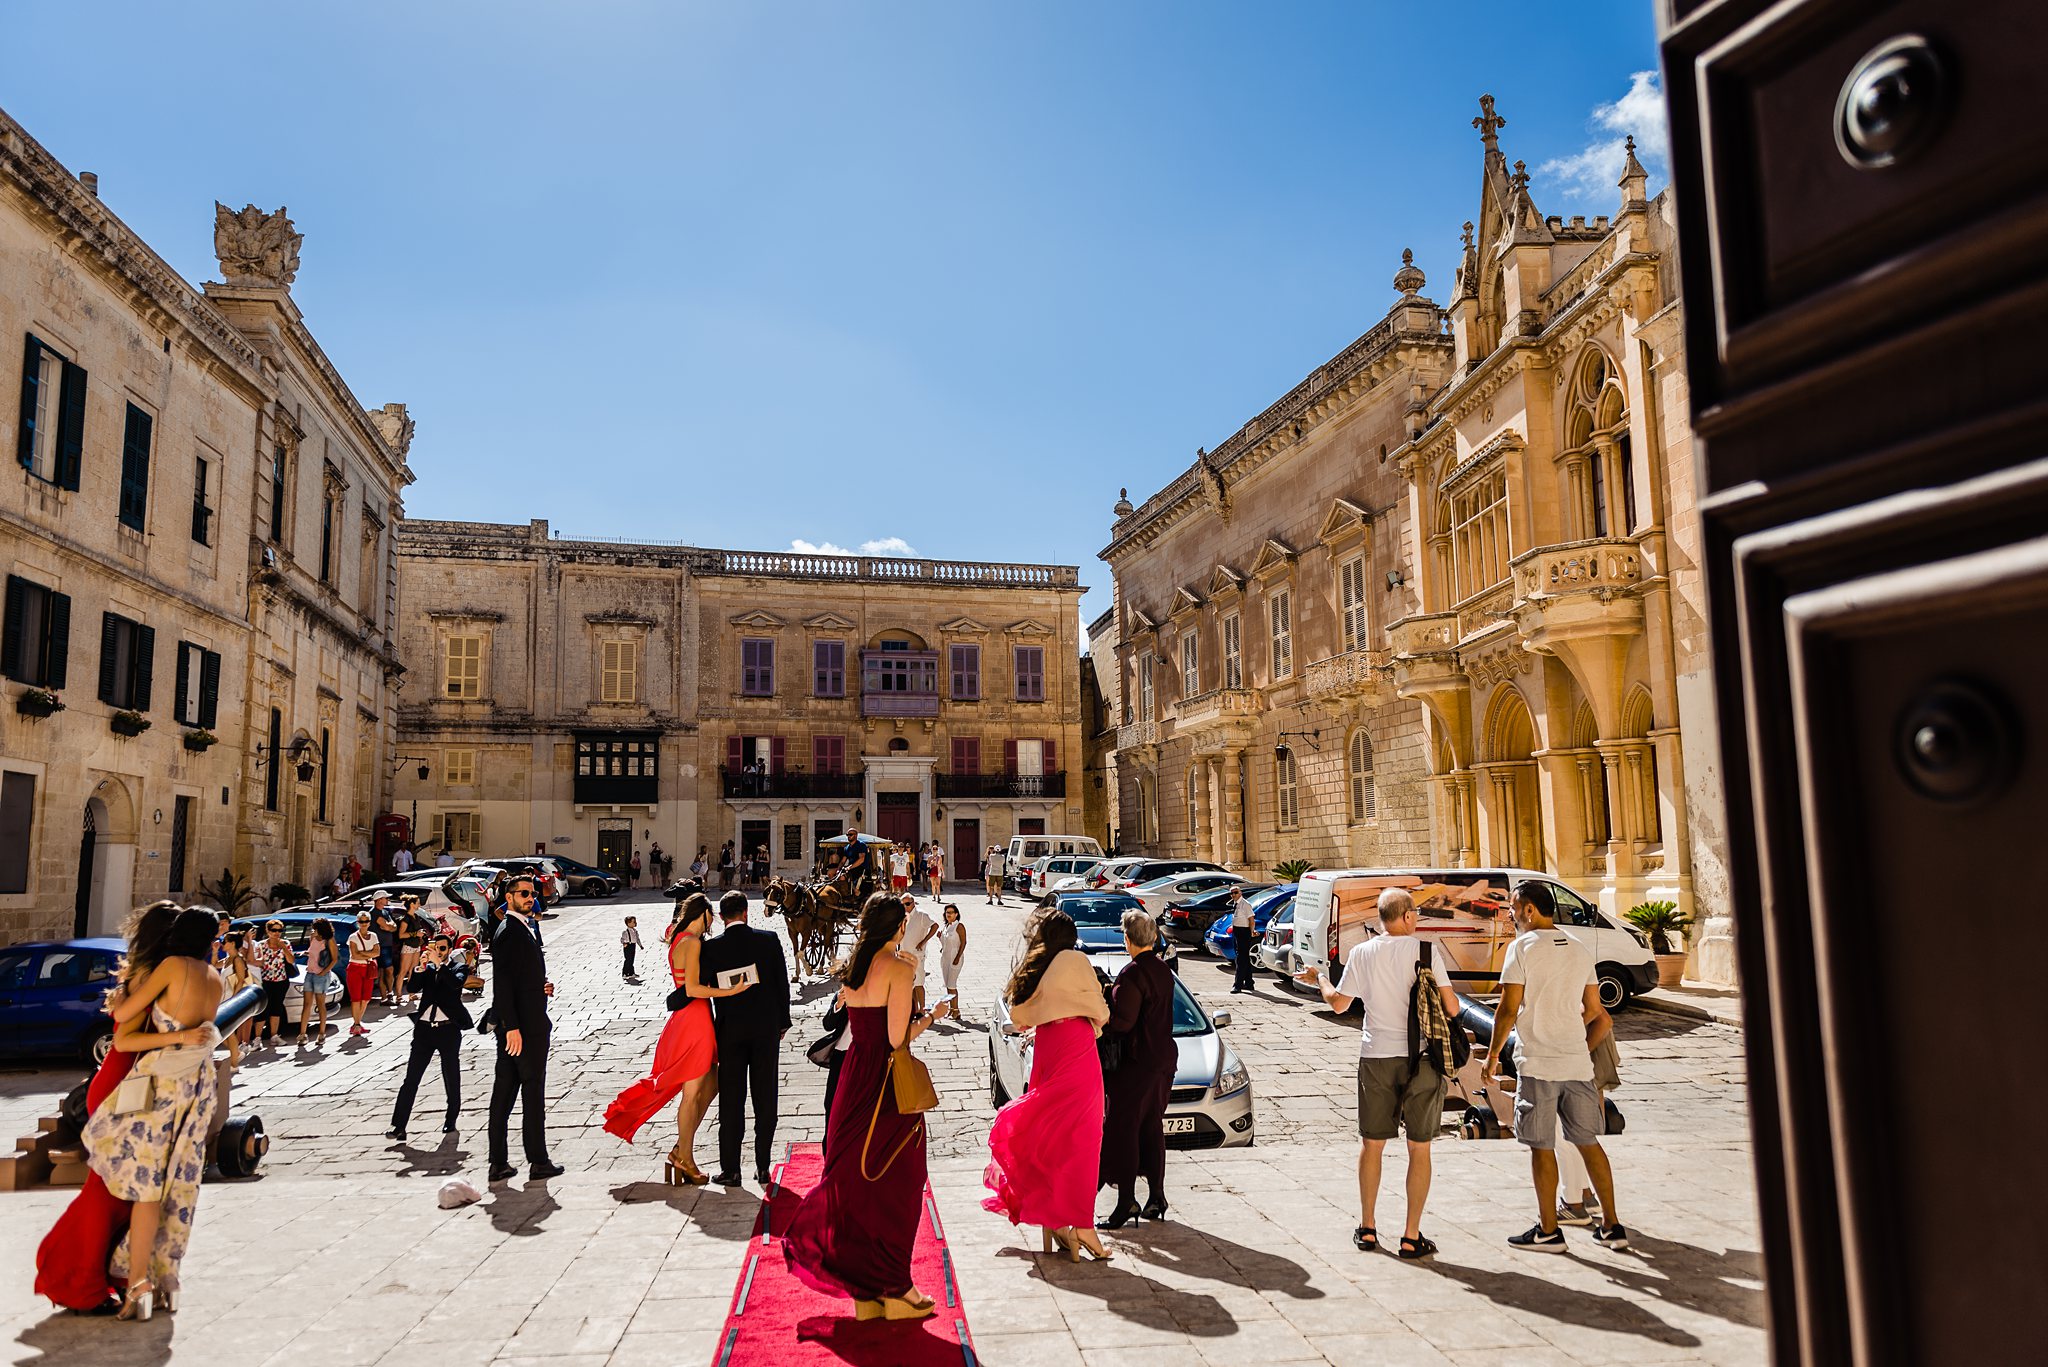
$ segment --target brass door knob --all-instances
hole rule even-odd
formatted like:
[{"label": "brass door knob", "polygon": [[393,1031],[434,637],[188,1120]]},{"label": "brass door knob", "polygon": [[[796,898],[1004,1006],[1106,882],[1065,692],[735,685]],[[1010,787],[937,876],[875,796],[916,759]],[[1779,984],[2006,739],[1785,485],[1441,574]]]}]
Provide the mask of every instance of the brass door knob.
[{"label": "brass door knob", "polygon": [[1862,170],[1890,167],[1923,143],[1939,124],[1950,96],[1948,72],[1933,46],[1921,35],[1906,34],[1890,39],[1863,56],[1844,83],[1836,103],[1834,136],[1839,152],[1849,164]]}]

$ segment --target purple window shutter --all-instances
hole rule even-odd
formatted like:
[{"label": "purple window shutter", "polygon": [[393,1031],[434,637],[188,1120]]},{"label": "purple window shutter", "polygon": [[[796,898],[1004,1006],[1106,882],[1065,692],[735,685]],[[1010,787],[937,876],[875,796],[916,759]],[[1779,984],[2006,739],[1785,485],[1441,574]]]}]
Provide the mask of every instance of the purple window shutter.
[{"label": "purple window shutter", "polygon": [[1015,652],[1016,695],[1019,701],[1038,701],[1044,698],[1043,664],[1043,647],[1016,647]]},{"label": "purple window shutter", "polygon": [[774,643],[772,639],[758,638],[742,638],[742,693],[750,695],[772,695],[774,691]]},{"label": "purple window shutter", "polygon": [[1056,742],[1051,739],[1046,739],[1042,742],[1043,752],[1042,770],[1045,774],[1049,775],[1057,771]]},{"label": "purple window shutter", "polygon": [[780,736],[771,738],[770,749],[770,774],[780,775],[786,771],[786,739]]},{"label": "purple window shutter", "polygon": [[956,700],[977,700],[979,696],[979,647],[972,645],[956,645],[951,648],[952,697]]},{"label": "purple window shutter", "polygon": [[1018,771],[1017,743],[1015,739],[1006,739],[1004,743],[1004,773],[1014,776]]},{"label": "purple window shutter", "polygon": [[844,642],[835,640],[819,640],[814,643],[814,695],[821,697],[844,697]]}]

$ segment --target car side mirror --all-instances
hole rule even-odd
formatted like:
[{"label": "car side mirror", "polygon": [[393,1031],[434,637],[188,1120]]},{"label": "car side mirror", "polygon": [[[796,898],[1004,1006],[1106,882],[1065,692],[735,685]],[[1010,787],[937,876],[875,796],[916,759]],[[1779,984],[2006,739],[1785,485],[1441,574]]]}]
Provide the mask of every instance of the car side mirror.
[{"label": "car side mirror", "polygon": [[1214,1027],[1220,1029],[1231,1025],[1233,1017],[1229,1009],[1221,1009],[1211,1013],[1211,1020]]}]

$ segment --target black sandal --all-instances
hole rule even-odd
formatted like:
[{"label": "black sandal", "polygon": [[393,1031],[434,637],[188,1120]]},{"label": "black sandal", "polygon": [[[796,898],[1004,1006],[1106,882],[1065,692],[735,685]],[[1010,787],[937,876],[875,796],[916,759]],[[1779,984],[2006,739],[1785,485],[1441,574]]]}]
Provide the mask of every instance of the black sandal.
[{"label": "black sandal", "polygon": [[1379,1249],[1376,1231],[1373,1227],[1360,1226],[1355,1229],[1353,1239],[1354,1247],[1361,1251],[1373,1252]]},{"label": "black sandal", "polygon": [[1398,1255],[1401,1259],[1416,1260],[1430,1257],[1438,1252],[1437,1246],[1428,1237],[1419,1235],[1413,1238],[1404,1236],[1401,1240]]}]

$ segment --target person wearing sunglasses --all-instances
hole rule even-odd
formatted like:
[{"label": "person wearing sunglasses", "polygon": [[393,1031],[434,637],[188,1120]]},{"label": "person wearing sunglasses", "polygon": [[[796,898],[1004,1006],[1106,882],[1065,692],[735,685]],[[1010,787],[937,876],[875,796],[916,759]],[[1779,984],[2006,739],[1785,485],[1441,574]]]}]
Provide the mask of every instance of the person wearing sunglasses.
[{"label": "person wearing sunglasses", "polygon": [[497,1040],[496,1069],[488,1122],[489,1181],[504,1182],[517,1175],[509,1160],[509,1117],[515,1099],[521,1104],[523,1146],[531,1180],[545,1180],[565,1171],[547,1156],[544,1107],[546,1066],[551,1034],[547,1005],[555,986],[549,981],[536,918],[537,896],[533,879],[521,875],[507,883],[505,915],[492,941],[493,989],[491,1016]]},{"label": "person wearing sunglasses", "polygon": [[266,996],[261,1017],[263,1043],[270,1044],[274,1039],[272,1021],[276,1022],[275,1034],[282,1035],[286,1022],[286,999],[296,964],[296,953],[284,937],[282,922],[270,921],[265,925],[265,939],[256,946],[254,958]]},{"label": "person wearing sunglasses", "polygon": [[380,952],[380,947],[372,915],[367,910],[357,913],[354,933],[348,938],[346,984],[352,1021],[349,1032],[352,1037],[369,1033],[364,1018],[367,1007],[376,994]]}]

